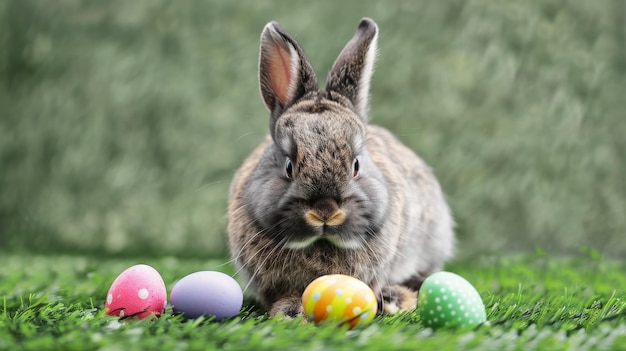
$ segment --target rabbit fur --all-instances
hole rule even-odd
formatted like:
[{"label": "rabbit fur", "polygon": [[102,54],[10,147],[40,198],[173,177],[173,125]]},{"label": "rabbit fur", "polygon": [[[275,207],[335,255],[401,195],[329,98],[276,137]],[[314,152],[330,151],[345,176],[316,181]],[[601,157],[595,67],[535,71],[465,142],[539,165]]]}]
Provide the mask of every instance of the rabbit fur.
[{"label": "rabbit fur", "polygon": [[445,261],[452,256],[454,243],[453,220],[440,185],[427,164],[385,129],[368,124],[368,95],[376,51],[378,28],[374,20],[363,18],[354,36],[341,51],[328,76],[325,90],[319,89],[315,72],[298,43],[275,22],[266,24],[261,36],[259,72],[261,96],[270,113],[269,134],[236,171],[230,187],[227,230],[229,251],[248,292],[272,315],[295,317],[303,314],[301,296],[307,285],[317,277],[328,274],[347,274],[366,282],[379,296],[379,313],[409,310],[416,306],[418,289],[425,277],[441,269]]}]

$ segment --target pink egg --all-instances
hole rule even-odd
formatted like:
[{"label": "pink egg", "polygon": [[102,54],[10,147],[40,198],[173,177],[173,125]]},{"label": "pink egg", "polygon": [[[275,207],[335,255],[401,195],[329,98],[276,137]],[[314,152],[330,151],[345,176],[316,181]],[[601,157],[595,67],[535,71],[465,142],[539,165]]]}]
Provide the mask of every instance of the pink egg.
[{"label": "pink egg", "polygon": [[133,316],[142,319],[152,315],[158,316],[164,311],[167,301],[167,291],[163,280],[160,274],[153,267],[146,265],[140,264],[128,268],[121,273],[113,282],[107,294],[105,305],[107,315],[125,317]]}]

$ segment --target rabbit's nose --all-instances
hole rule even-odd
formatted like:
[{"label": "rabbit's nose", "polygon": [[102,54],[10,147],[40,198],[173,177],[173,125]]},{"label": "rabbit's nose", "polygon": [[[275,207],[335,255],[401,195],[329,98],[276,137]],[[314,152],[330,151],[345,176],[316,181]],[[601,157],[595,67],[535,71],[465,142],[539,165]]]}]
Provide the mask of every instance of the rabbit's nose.
[{"label": "rabbit's nose", "polygon": [[310,210],[307,211],[304,216],[305,220],[313,227],[330,226],[335,226],[340,225],[346,220],[346,213],[340,209],[337,203],[334,199],[324,198],[315,202]]}]

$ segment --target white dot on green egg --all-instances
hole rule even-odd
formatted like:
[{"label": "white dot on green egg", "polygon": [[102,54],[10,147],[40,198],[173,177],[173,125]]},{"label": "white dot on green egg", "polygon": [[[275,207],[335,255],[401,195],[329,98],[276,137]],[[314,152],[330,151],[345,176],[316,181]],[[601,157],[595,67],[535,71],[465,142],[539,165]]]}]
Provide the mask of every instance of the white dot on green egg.
[{"label": "white dot on green egg", "polygon": [[149,295],[149,293],[147,289],[143,288],[138,291],[138,297],[143,300],[147,299]]},{"label": "white dot on green egg", "polygon": [[439,319],[435,317],[433,320],[433,322],[438,322],[439,320]]},{"label": "white dot on green egg", "polygon": [[449,296],[445,295],[441,298],[444,300],[448,300],[448,297]]},{"label": "white dot on green egg", "polygon": [[436,297],[435,300],[436,303],[440,303],[441,299],[438,297]]},{"label": "white dot on green egg", "polygon": [[312,296],[312,297],[314,301],[318,301],[321,297],[321,292],[319,291],[315,291]]},{"label": "white dot on green egg", "polygon": [[469,317],[469,313],[467,312],[465,312],[464,315],[466,318]]},{"label": "white dot on green egg", "polygon": [[440,316],[443,320],[445,318],[445,314],[443,313],[441,313]]},{"label": "white dot on green egg", "polygon": [[440,290],[440,292],[445,293],[446,291],[446,290],[443,286]]},{"label": "white dot on green egg", "polygon": [[341,296],[343,295],[343,291],[339,288],[338,287],[335,291],[336,296]]},{"label": "white dot on green egg", "polygon": [[439,305],[436,307],[437,311],[441,311],[442,310],[442,306],[440,305]]},{"label": "white dot on green egg", "polygon": [[453,316],[457,315],[456,314],[456,311],[452,310],[450,314]]},{"label": "white dot on green egg", "polygon": [[428,289],[428,293],[433,293],[433,290],[432,289]]},{"label": "white dot on green egg", "polygon": [[430,309],[432,310],[429,310],[429,314],[433,315],[434,314],[434,310]]}]

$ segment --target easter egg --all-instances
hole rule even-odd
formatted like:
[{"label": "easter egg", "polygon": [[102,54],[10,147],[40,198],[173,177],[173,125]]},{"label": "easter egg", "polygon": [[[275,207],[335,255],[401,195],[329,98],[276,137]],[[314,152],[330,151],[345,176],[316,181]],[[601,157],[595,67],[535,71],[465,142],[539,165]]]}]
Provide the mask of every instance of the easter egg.
[{"label": "easter egg", "polygon": [[375,316],[377,309],[377,300],[375,295],[371,288],[366,284],[358,279],[350,276],[337,274],[335,275],[326,275],[316,279],[308,285],[303,294],[302,299],[305,314],[308,318],[316,323],[324,321],[333,321],[348,325],[350,329],[370,322]]},{"label": "easter egg", "polygon": [[152,315],[160,315],[165,308],[167,301],[167,291],[163,280],[160,274],[152,267],[147,265],[139,264],[128,268],[121,273],[113,282],[107,294],[106,298],[105,307],[108,315],[113,316],[127,317],[132,316],[142,319]]},{"label": "easter egg", "polygon": [[185,318],[189,319],[196,318],[200,316],[214,316],[216,321],[237,316],[243,304],[243,293],[241,287],[233,278],[226,274],[215,271],[200,271],[188,275],[179,280],[172,289],[170,298],[170,302],[175,313],[181,313]]},{"label": "easter egg", "polygon": [[480,325],[486,321],[486,314],[483,302],[479,294],[473,286],[467,280],[456,274],[446,271],[434,273],[425,279],[419,291],[418,300],[418,312],[423,323],[428,327],[436,328],[445,327],[471,327]]}]

